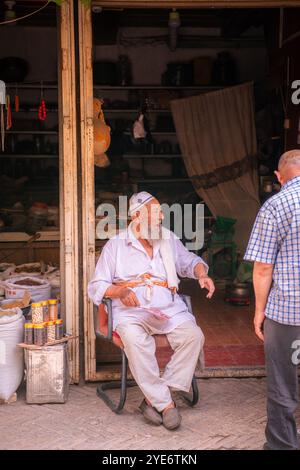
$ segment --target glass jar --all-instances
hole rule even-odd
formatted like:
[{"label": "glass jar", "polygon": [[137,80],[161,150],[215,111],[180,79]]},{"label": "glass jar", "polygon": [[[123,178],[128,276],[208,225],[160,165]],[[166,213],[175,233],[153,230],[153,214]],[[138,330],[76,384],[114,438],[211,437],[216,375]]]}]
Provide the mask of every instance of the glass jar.
[{"label": "glass jar", "polygon": [[44,343],[45,338],[44,335],[45,331],[45,327],[43,323],[38,323],[40,324],[34,324],[34,329],[33,327],[34,333],[34,344],[38,346],[42,346]]},{"label": "glass jar", "polygon": [[56,333],[55,338],[56,336],[56,340],[59,340],[63,338],[63,320],[61,319],[57,319],[55,323]]},{"label": "glass jar", "polygon": [[33,324],[31,323],[25,323],[24,328],[24,343],[29,344],[33,344]]},{"label": "glass jar", "polygon": [[43,307],[41,303],[39,302],[37,303],[32,303],[31,308],[32,319],[32,323],[36,324],[40,324],[43,323],[44,320],[43,315]]},{"label": "glass jar", "polygon": [[48,322],[50,320],[49,317],[49,306],[48,301],[42,301],[41,304],[43,308],[43,320],[44,322]]},{"label": "glass jar", "polygon": [[56,321],[58,318],[58,301],[55,299],[51,299],[48,301],[49,313],[49,321]]},{"label": "glass jar", "polygon": [[47,343],[50,343],[55,341],[56,339],[56,327],[55,322],[51,321],[50,320],[47,324]]},{"label": "glass jar", "polygon": [[47,328],[48,322],[45,322],[43,323],[44,327],[44,339],[43,344],[46,344],[47,342]]}]

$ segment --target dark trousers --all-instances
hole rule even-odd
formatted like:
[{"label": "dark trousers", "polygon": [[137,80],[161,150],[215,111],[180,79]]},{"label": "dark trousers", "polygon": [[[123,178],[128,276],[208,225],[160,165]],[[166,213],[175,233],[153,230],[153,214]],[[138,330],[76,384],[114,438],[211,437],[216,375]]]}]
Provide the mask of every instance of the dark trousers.
[{"label": "dark trousers", "polygon": [[295,450],[299,449],[299,445],[297,432],[297,428],[294,416],[299,400],[299,394],[297,366],[296,362],[300,360],[300,349],[292,349],[292,343],[297,340],[300,341],[300,326],[284,325],[266,318],[264,325],[266,370],[267,374],[267,419],[266,434],[267,444],[270,449],[279,450]]}]

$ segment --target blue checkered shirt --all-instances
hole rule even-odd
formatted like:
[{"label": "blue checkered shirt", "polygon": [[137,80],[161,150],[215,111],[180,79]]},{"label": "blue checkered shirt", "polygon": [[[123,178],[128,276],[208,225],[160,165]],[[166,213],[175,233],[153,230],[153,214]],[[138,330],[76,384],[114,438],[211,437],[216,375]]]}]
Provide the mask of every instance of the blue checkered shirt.
[{"label": "blue checkered shirt", "polygon": [[266,201],[261,208],[256,219],[244,258],[246,260],[274,264],[273,281],[269,295],[265,312],[266,317],[283,324],[294,325],[300,325],[300,175],[290,180],[282,186],[281,191]]}]

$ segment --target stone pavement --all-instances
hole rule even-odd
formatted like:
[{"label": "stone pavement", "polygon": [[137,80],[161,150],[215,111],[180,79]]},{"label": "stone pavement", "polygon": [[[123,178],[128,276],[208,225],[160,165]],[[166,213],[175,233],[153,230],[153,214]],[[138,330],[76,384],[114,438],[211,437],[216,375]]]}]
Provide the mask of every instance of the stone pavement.
[{"label": "stone pavement", "polygon": [[[264,430],[266,418],[265,405],[265,379],[251,379],[214,378],[198,380],[201,398],[196,407],[191,409],[180,400],[178,402],[183,418],[181,429],[171,432],[162,426],[157,427],[146,424],[137,409],[143,396],[137,387],[129,388],[128,396],[123,413],[119,416],[112,413],[96,395],[96,384],[87,384],[83,386],[71,386],[69,398],[66,404],[27,405],[25,401],[25,390],[18,391],[18,399],[16,403],[0,406],[0,449],[94,449],[103,450],[108,449],[182,450],[205,449],[261,449],[264,439]],[[300,410],[298,409],[297,422],[300,428]],[[117,396],[116,391],[112,391],[113,396]]]}]

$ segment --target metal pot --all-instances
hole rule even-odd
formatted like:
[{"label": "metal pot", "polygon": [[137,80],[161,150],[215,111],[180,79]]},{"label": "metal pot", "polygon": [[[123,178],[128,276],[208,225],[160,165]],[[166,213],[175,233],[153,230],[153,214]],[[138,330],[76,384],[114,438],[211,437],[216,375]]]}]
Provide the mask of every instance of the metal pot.
[{"label": "metal pot", "polygon": [[14,82],[22,82],[25,78],[28,73],[29,69],[28,63],[24,59],[16,57],[6,57],[0,60],[0,79],[7,83]]},{"label": "metal pot", "polygon": [[231,284],[226,286],[225,301],[228,302],[239,305],[249,305],[252,291],[252,287],[251,284],[247,283],[233,283]]}]

